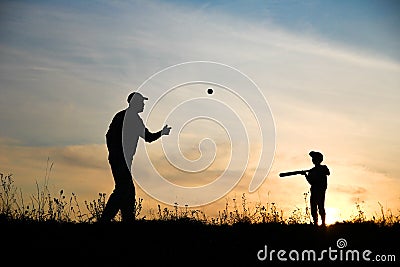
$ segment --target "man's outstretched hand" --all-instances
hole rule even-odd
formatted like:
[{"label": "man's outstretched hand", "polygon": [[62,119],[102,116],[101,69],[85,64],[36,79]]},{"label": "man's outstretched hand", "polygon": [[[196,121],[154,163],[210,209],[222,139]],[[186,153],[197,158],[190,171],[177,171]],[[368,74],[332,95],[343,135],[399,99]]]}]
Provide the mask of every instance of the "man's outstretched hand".
[{"label": "man's outstretched hand", "polygon": [[172,128],[167,125],[165,125],[162,130],[161,133],[161,135],[169,135],[171,129]]}]

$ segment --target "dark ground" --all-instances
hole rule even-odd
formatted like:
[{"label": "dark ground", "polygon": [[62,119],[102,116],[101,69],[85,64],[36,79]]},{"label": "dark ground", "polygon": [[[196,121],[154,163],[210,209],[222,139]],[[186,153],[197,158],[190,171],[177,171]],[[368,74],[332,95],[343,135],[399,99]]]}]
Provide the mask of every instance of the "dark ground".
[{"label": "dark ground", "polygon": [[[3,263],[9,262],[9,266],[24,266],[28,265],[37,266],[184,266],[301,266],[336,266],[340,265],[353,266],[399,266],[400,258],[400,225],[385,227],[367,223],[362,224],[346,223],[337,224],[323,228],[316,228],[310,225],[250,224],[241,224],[230,226],[203,225],[199,222],[171,221],[138,221],[131,225],[116,223],[107,225],[89,224],[82,224],[1,222],[1,257]],[[303,250],[315,250],[318,259],[324,249],[329,250],[329,246],[333,250],[337,250],[332,256],[336,255],[338,259],[331,261],[326,251],[323,261],[293,261],[289,259],[290,250],[297,250],[301,254]],[[340,250],[344,253],[348,250],[356,250],[360,252],[360,261],[339,260]],[[273,258],[259,261],[256,253],[264,248],[266,244],[268,253],[274,250]],[[378,255],[393,255],[397,258],[395,262],[378,262],[373,259]],[[286,250],[287,262],[280,261],[277,256],[278,250]],[[371,251],[370,262],[362,260],[362,252],[367,249]],[[343,238],[348,242],[346,247],[338,249],[337,242],[338,238]]]}]

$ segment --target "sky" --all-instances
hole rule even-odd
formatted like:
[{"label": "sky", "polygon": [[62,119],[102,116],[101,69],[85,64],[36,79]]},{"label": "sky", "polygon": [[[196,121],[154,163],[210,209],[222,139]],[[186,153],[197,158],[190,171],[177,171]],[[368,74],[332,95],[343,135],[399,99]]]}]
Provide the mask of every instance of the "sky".
[{"label": "sky", "polygon": [[[380,205],[396,214],[400,209],[400,175],[398,133],[400,129],[399,113],[400,63],[400,4],[396,1],[175,1],[0,1],[0,172],[13,174],[16,183],[28,197],[36,191],[36,183],[43,184],[49,162],[53,163],[48,183],[50,190],[76,194],[81,201],[96,199],[100,191],[110,195],[114,185],[107,159],[105,133],[114,114],[127,106],[126,98],[129,93],[140,89],[151,98],[142,115],[148,120],[150,130],[158,132],[166,121],[172,128],[171,134],[152,144],[140,144],[133,174],[152,175],[149,171],[151,167],[168,180],[183,186],[205,185],[220,175],[232,159],[248,158],[248,165],[240,180],[233,189],[219,199],[200,208],[211,217],[245,192],[249,206],[272,201],[288,215],[297,208],[305,208],[303,194],[310,189],[303,176],[280,179],[279,172],[312,168],[309,151],[316,150],[324,153],[324,162],[330,170],[326,200],[327,214],[334,219],[346,219],[356,214],[356,203],[361,203],[368,216],[379,215]],[[220,104],[214,110],[200,105],[184,105],[185,97],[190,99],[194,85],[185,86],[188,92],[176,90],[161,101],[157,112],[151,113],[149,109],[166,88],[155,83],[144,84],[148,79],[172,66],[191,61],[215,62],[250,79],[259,90],[233,86],[240,98],[215,84],[215,97],[219,102],[208,101],[206,105]],[[204,155],[205,164],[215,157],[207,173],[190,174],[175,169],[167,162],[183,155],[192,162]],[[261,121],[268,120],[268,136],[273,133],[271,143],[259,138],[251,120],[252,108]],[[251,136],[246,155],[231,152],[243,147],[228,143],[239,139],[239,125]],[[253,172],[261,168],[269,175],[253,193],[248,191]],[[138,196],[143,198],[144,213],[156,208],[158,201],[137,185]],[[219,120],[227,123],[221,125],[210,120],[197,121],[182,128],[178,124],[205,113],[209,117],[223,115]],[[231,118],[220,112],[228,101],[237,116]],[[257,165],[257,155],[265,150],[270,157]],[[190,70],[184,75],[176,74],[171,81],[190,79]],[[211,68],[200,74],[220,79]],[[179,141],[184,152],[167,148]],[[151,156],[152,166],[143,163],[147,150]],[[174,114],[174,102],[179,100],[181,111]],[[241,98],[246,100],[251,109],[243,108]],[[259,110],[257,99],[262,100],[265,110]],[[239,119],[239,124],[232,124],[230,119]],[[161,187],[158,192],[171,193]]]}]

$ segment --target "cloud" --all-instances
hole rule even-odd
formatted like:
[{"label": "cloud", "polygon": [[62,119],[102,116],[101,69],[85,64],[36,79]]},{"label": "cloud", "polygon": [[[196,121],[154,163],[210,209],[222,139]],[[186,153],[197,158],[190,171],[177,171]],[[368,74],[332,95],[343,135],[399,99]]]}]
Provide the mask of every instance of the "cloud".
[{"label": "cloud", "polygon": [[358,186],[355,187],[351,186],[350,187],[346,185],[336,185],[332,187],[332,191],[334,191],[351,195],[364,195],[368,193],[366,189],[362,187]]},{"label": "cloud", "polygon": [[68,146],[48,147],[19,145],[15,142],[11,146],[9,140],[0,139],[0,147],[1,173],[9,173],[13,174],[16,186],[22,190],[25,200],[29,200],[31,195],[36,192],[36,182],[42,187],[48,178],[48,184],[49,188],[52,193],[58,193],[61,188],[68,194],[75,193],[82,200],[90,200],[93,196],[96,197],[99,192],[105,192],[109,195],[113,188],[113,182],[111,173],[108,165],[106,149],[104,145]]}]

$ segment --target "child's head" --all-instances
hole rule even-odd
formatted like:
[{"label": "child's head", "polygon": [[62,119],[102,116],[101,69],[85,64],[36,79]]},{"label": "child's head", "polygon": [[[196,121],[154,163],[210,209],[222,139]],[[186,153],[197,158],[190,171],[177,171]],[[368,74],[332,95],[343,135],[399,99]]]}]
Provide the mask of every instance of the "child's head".
[{"label": "child's head", "polygon": [[312,151],[308,154],[311,156],[312,160],[312,162],[316,165],[317,165],[321,164],[323,160],[323,156],[322,153],[314,151]]}]

